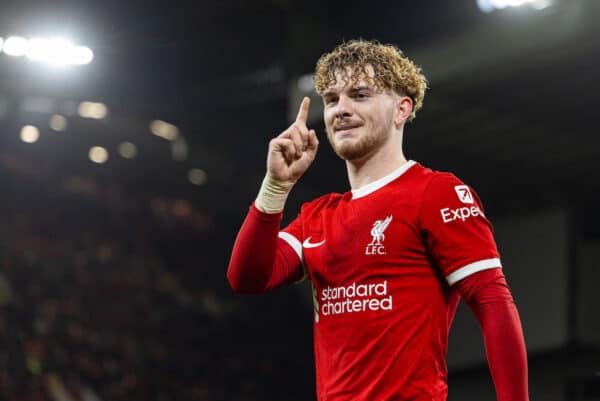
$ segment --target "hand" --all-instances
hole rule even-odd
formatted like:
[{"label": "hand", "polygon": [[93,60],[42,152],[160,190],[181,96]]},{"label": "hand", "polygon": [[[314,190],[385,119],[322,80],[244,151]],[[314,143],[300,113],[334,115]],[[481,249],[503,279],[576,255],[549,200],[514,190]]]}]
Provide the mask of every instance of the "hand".
[{"label": "hand", "polygon": [[318,141],[314,129],[309,130],[306,125],[310,103],[309,97],[304,97],[299,109],[297,117],[294,123],[287,129],[275,138],[270,141],[267,160],[267,174],[273,179],[283,184],[294,184],[303,174],[308,168],[315,158],[318,146]]}]

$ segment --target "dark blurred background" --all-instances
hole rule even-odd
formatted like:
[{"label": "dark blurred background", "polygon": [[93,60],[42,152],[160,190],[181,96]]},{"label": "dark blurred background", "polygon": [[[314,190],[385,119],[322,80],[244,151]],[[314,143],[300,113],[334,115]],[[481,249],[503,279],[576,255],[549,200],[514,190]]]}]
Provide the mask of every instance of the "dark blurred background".
[{"label": "dark blurred background", "polygon": [[[326,192],[349,190],[344,165],[332,152],[323,133],[319,101],[309,86],[316,58],[342,41],[360,37],[394,43],[422,67],[431,84],[422,111],[405,132],[405,155],[435,169],[452,171],[477,190],[494,224],[505,271],[522,317],[529,352],[532,400],[600,400],[600,186],[598,118],[600,82],[600,2],[596,0],[423,0],[418,2],[282,0],[164,1],[127,2],[70,0],[45,2],[23,0],[0,3],[0,333],[0,401],[110,401],[315,400],[310,287],[300,285],[253,297],[233,295],[224,276],[235,235],[264,175],[267,141],[287,127],[303,95],[313,96],[310,122],[322,139],[317,160],[293,191],[286,208],[285,222],[295,217],[301,203]],[[450,400],[495,400],[477,322],[461,305],[449,343]],[[28,53],[25,38],[65,37],[94,51],[90,64],[65,66],[48,65],[61,50],[43,42],[37,53]]]}]

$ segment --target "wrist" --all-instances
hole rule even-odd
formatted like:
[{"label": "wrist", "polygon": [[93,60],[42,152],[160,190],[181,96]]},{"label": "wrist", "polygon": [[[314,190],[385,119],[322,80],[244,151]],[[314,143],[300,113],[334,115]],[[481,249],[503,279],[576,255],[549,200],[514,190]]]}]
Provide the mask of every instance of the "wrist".
[{"label": "wrist", "polygon": [[258,194],[255,203],[256,208],[262,212],[271,214],[278,213],[282,211],[290,191],[294,184],[290,182],[282,182],[275,179],[269,174],[267,173],[262,183]]}]

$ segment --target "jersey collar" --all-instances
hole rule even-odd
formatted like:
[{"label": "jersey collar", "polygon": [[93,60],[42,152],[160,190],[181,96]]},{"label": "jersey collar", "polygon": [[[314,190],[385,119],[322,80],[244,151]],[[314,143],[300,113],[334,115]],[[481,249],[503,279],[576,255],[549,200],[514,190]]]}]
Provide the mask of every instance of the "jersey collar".
[{"label": "jersey collar", "polygon": [[409,161],[387,175],[360,188],[352,190],[352,199],[360,198],[368,195],[378,190],[402,175],[411,167],[417,163],[413,160],[409,160]]}]

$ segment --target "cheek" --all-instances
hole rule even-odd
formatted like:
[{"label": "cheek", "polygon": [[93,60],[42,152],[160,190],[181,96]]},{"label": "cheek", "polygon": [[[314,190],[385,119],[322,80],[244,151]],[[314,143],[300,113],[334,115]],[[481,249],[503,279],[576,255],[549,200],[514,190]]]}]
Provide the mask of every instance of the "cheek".
[{"label": "cheek", "polygon": [[382,107],[377,110],[376,115],[376,119],[375,119],[377,124],[383,126],[387,126],[393,123],[394,115],[393,109],[392,109],[388,107]]},{"label": "cheek", "polygon": [[334,118],[334,114],[325,110],[323,114],[324,121],[326,129],[329,131],[331,126],[332,126]]}]

